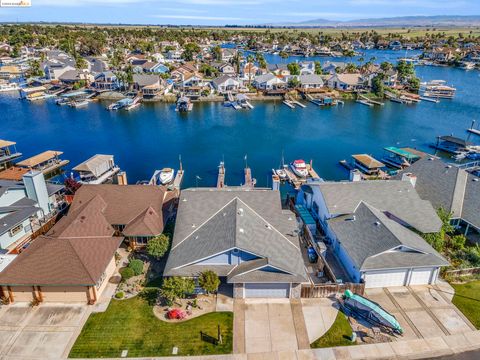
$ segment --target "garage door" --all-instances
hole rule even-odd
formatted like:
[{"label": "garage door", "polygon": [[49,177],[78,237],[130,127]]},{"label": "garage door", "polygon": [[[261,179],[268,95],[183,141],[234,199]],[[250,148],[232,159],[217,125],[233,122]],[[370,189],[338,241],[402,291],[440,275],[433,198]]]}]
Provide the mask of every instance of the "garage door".
[{"label": "garage door", "polygon": [[80,302],[87,303],[87,287],[42,287],[41,290],[42,290],[43,300],[46,302]]},{"label": "garage door", "polygon": [[407,269],[401,270],[388,270],[372,272],[367,272],[364,277],[365,283],[365,288],[374,288],[396,286],[404,286],[407,273]]},{"label": "garage door", "polygon": [[420,269],[414,269],[411,275],[410,285],[421,285],[428,284],[431,282],[432,274],[435,270],[432,268],[424,268]]},{"label": "garage door", "polygon": [[286,283],[265,283],[261,284],[245,284],[245,298],[288,298],[289,296],[290,284]]}]

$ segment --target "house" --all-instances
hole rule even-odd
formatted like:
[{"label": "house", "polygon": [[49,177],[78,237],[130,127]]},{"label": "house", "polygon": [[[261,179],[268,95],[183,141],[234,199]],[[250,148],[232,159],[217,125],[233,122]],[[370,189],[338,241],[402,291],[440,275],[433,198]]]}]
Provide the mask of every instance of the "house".
[{"label": "house", "polygon": [[322,78],[322,76],[314,74],[310,74],[306,75],[301,75],[297,76],[297,78],[300,83],[300,88],[305,89],[318,89],[323,87],[324,86],[324,82]]},{"label": "house", "polygon": [[327,61],[322,65],[322,69],[324,73],[332,74],[332,75],[336,73],[338,68],[339,69],[340,69],[342,72],[345,68],[347,64],[343,62],[335,62]]},{"label": "house", "polygon": [[233,58],[237,55],[237,51],[236,49],[228,48],[222,48],[221,51],[221,61],[226,62],[233,60]]},{"label": "house", "polygon": [[328,87],[338,90],[345,91],[355,91],[364,88],[364,80],[361,74],[353,73],[351,74],[335,74],[331,76],[328,80]]},{"label": "house", "polygon": [[197,278],[200,272],[207,269],[216,272],[223,283],[234,285],[234,298],[266,297],[300,298],[301,284],[308,281],[300,249],[297,224],[294,214],[282,209],[280,195],[278,191],[260,189],[251,191],[231,187],[227,190],[221,189],[198,188],[183,190],[180,198],[171,250],[165,267],[164,276],[179,276]]},{"label": "house", "polygon": [[22,71],[20,67],[15,65],[11,65],[7,66],[1,66],[0,69],[0,79],[8,80],[16,78],[22,75]]},{"label": "house", "polygon": [[41,65],[42,68],[45,74],[45,78],[49,80],[57,80],[63,74],[67,71],[76,69],[76,62],[69,55],[62,51],[56,50],[52,50],[46,52],[46,59]]},{"label": "house", "polygon": [[311,75],[315,74],[315,62],[311,61],[303,61],[299,63],[300,67],[300,75]]},{"label": "house", "polygon": [[429,51],[424,52],[424,58],[434,61],[445,63],[455,59],[456,50],[457,49],[440,47],[441,48],[435,48]]},{"label": "house", "polygon": [[255,77],[254,81],[253,81],[252,85],[259,90],[267,90],[265,91],[283,89],[285,88],[287,83],[283,80],[270,73],[266,74]]},{"label": "house", "polygon": [[[102,184],[100,185],[82,185],[76,193],[67,215],[58,222],[47,235],[51,237],[61,238],[80,237],[89,237],[122,236],[129,246],[134,249],[145,247],[149,239],[153,238],[161,234],[165,223],[170,215],[171,198],[162,187],[139,185],[124,185]],[[166,210],[164,216],[164,206]]]},{"label": "house", "polygon": [[158,62],[149,62],[151,61],[144,63],[142,66],[142,70],[147,73],[155,73],[164,74],[168,72],[169,68],[163,64]]},{"label": "house", "polygon": [[480,234],[480,178],[477,176],[458,167],[447,164],[437,158],[427,157],[417,161],[404,170],[400,172],[393,178],[397,180],[404,179],[414,179],[414,186],[419,195],[422,199],[430,201],[435,208],[442,208],[452,213],[452,220],[455,225],[462,228],[465,235],[469,235]]},{"label": "house", "polygon": [[235,68],[230,63],[220,62],[212,62],[209,64],[219,72],[223,74],[229,75],[233,75],[236,74]]},{"label": "house", "polygon": [[84,81],[87,85],[95,81],[95,79],[93,75],[87,70],[78,70],[74,69],[76,70],[70,70],[66,71],[58,77],[58,80],[65,84],[70,85],[77,83],[80,81]]},{"label": "house", "polygon": [[111,71],[108,71],[97,74],[94,78],[93,86],[98,90],[106,90],[111,91],[116,90],[120,88],[121,84],[116,75]]},{"label": "house", "polygon": [[320,182],[303,185],[296,201],[306,206],[326,234],[326,242],[328,247],[342,264],[351,279],[356,282],[364,281],[367,288],[378,287],[432,284],[436,282],[441,267],[449,264],[416,233],[438,233],[442,224],[430,202],[421,198],[410,181],[379,181],[329,182]]},{"label": "house", "polygon": [[169,50],[166,54],[165,58],[170,62],[173,62],[180,61],[182,58],[183,51],[179,50]]},{"label": "house", "polygon": [[85,60],[87,64],[87,69],[90,73],[95,74],[101,73],[106,71],[110,69],[109,68],[105,60],[99,58],[91,57],[86,57]]},{"label": "house", "polygon": [[162,89],[161,79],[158,75],[152,74],[133,74],[133,80],[135,89],[142,92],[143,96],[154,96],[160,93]]},{"label": "house", "polygon": [[270,72],[277,76],[281,77],[285,77],[290,75],[290,71],[289,70],[287,64],[268,64],[267,68],[269,72]]},{"label": "house", "polygon": [[237,80],[227,75],[223,75],[211,81],[214,88],[218,93],[223,94],[229,91],[236,92],[238,91],[241,86],[241,83]]},{"label": "house", "polygon": [[0,253],[21,251],[23,246],[28,245],[34,231],[37,230],[63,207],[63,202],[60,195],[64,187],[60,185],[55,185],[46,183],[42,173],[34,171],[23,175],[22,181],[4,180],[0,180],[0,216],[2,224],[0,231]]},{"label": "house", "polygon": [[246,81],[250,82],[258,75],[259,69],[259,68],[252,63],[248,62],[243,65],[240,70],[241,70],[241,75],[244,81]]}]

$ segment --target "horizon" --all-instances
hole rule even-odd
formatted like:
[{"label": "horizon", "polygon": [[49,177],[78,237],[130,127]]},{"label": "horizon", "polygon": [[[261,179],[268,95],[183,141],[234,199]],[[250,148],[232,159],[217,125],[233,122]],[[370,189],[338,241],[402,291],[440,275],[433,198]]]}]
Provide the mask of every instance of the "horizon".
[{"label": "horizon", "polygon": [[[372,19],[394,18],[412,16],[473,16],[480,13],[480,3],[473,0],[462,0],[454,2],[446,0],[338,0],[333,11],[319,11],[329,4],[323,0],[314,1],[314,4],[296,0],[285,3],[279,3],[273,0],[239,0],[234,2],[227,0],[180,0],[173,6],[165,0],[32,0],[32,7],[25,8],[0,7],[0,23],[37,23],[41,22],[52,23],[118,24],[130,25],[213,26],[235,25],[240,26],[259,26],[291,23],[293,25],[318,19],[325,19],[329,21],[338,22]],[[135,8],[135,15],[129,10]],[[410,12],[413,6],[416,13]]]}]

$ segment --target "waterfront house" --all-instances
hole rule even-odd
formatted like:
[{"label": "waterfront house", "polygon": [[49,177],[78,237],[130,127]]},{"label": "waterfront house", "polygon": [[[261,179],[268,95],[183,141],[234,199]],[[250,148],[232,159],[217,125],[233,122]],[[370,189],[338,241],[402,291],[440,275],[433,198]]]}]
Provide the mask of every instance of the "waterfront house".
[{"label": "waterfront house", "polygon": [[438,48],[434,48],[430,50],[423,53],[423,57],[426,59],[439,62],[442,63],[446,63],[454,59],[456,53],[456,49],[452,48],[449,48],[442,47]]},{"label": "waterfront house", "polygon": [[78,70],[74,69],[76,70],[69,70],[65,72],[58,77],[58,80],[62,83],[68,85],[72,85],[77,83],[81,81],[85,82],[87,86],[91,83],[93,83],[95,80],[94,76],[87,70]]},{"label": "waterfront house", "polygon": [[466,236],[471,238],[474,242],[479,242],[480,234],[480,179],[478,176],[468,172],[456,166],[444,162],[440,159],[431,157],[426,157],[419,160],[406,169],[398,173],[394,178],[398,180],[403,179],[413,179],[414,186],[420,197],[431,202],[435,208],[442,208],[447,211],[452,213],[452,221]]},{"label": "waterfront house", "polygon": [[255,77],[255,76],[259,75],[259,68],[254,64],[249,62],[240,67],[240,75],[243,80],[247,82],[251,83]]},{"label": "waterfront house", "polygon": [[117,77],[114,72],[110,71],[108,71],[97,74],[94,78],[93,86],[98,90],[101,91],[112,91],[117,90],[119,89],[121,85]]},{"label": "waterfront house", "polygon": [[438,232],[442,224],[430,202],[421,198],[410,181],[378,181],[330,182],[320,182],[303,185],[296,202],[307,207],[326,235],[327,247],[343,265],[349,277],[355,282],[364,281],[366,288],[428,284],[436,283],[440,268],[449,264],[412,229],[422,233]]},{"label": "waterfront house", "polygon": [[257,189],[249,191],[241,188],[220,189],[200,188],[183,190],[180,197],[172,245],[163,276],[182,276],[196,279],[202,270],[212,270],[218,274],[222,282],[233,286],[233,293],[235,298],[269,297],[296,298],[300,297],[301,284],[308,281],[301,252],[296,219],[294,213],[282,209],[279,191]]},{"label": "waterfront house", "polygon": [[0,216],[2,224],[0,228],[0,253],[11,252],[20,252],[32,239],[32,234],[39,229],[55,215],[63,206],[63,200],[61,194],[63,190],[64,186],[46,183],[42,173],[40,172],[28,172],[23,175],[22,181],[6,180],[0,180]]},{"label": "waterfront house", "polygon": [[320,89],[324,87],[324,82],[322,78],[322,76],[314,74],[310,74],[306,75],[302,75],[296,76],[300,84],[300,89],[303,91],[308,91],[314,89]]},{"label": "waterfront house", "polygon": [[75,60],[65,53],[61,51],[51,50],[53,51],[48,51],[46,55],[47,59],[43,63],[42,61],[41,67],[45,74],[45,78],[49,80],[57,80],[63,74],[67,71],[76,69],[76,64]]},{"label": "waterfront house", "polygon": [[16,142],[5,140],[0,139],[0,171],[8,168],[12,165],[12,161],[22,156],[22,153],[18,152],[16,148]]},{"label": "waterfront house", "polygon": [[356,91],[364,88],[364,80],[361,74],[352,73],[350,74],[335,74],[330,77],[328,81],[328,87],[336,90],[347,91]]},{"label": "waterfront house", "polygon": [[403,46],[401,41],[397,40],[392,40],[389,44],[389,49],[392,50],[401,50]]},{"label": "waterfront house", "polygon": [[278,90],[282,90],[286,88],[287,83],[282,79],[281,79],[270,73],[264,75],[256,76],[252,84],[256,89],[265,91]]},{"label": "waterfront house", "polygon": [[142,93],[143,97],[152,97],[158,95],[161,91],[163,87],[161,82],[161,78],[155,74],[133,74],[133,79],[134,89]]},{"label": "waterfront house", "polygon": [[215,90],[220,94],[224,94],[229,91],[234,92],[238,92],[241,86],[241,82],[236,79],[227,75],[223,75],[213,80],[212,79],[212,84]]},{"label": "waterfront house", "polygon": [[109,70],[109,67],[106,61],[102,59],[94,57],[86,57],[85,60],[87,64],[87,70],[91,73],[95,75]]},{"label": "waterfront house", "polygon": [[22,75],[23,72],[19,66],[15,65],[11,65],[7,66],[1,66],[0,69],[0,79],[9,80],[16,78]]}]

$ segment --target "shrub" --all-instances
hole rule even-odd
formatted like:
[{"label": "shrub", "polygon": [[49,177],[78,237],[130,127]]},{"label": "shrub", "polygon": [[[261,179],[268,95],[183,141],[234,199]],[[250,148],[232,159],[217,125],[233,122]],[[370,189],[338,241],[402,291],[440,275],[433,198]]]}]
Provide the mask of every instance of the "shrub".
[{"label": "shrub", "polygon": [[164,280],[162,287],[160,291],[161,295],[167,300],[167,304],[171,305],[176,299],[181,298],[188,294],[192,294],[195,289],[195,284],[193,279],[180,277],[171,277]]},{"label": "shrub", "polygon": [[115,298],[118,299],[123,299],[124,297],[124,292],[120,291],[121,292],[117,292],[115,295]]},{"label": "shrub", "polygon": [[122,280],[125,281],[129,279],[135,275],[134,270],[129,267],[125,267],[120,270],[120,273],[122,277]]},{"label": "shrub", "polygon": [[165,254],[168,250],[170,242],[170,240],[169,236],[165,234],[162,234],[150,240],[147,245],[147,253],[151,256],[156,257],[154,258],[159,259],[165,255]]},{"label": "shrub", "polygon": [[137,276],[143,273],[143,265],[144,265],[143,261],[142,261],[138,259],[134,259],[132,260],[131,260],[128,266],[128,268],[132,269],[135,276]]},{"label": "shrub", "polygon": [[220,284],[220,280],[217,274],[211,270],[207,270],[203,272],[199,275],[198,281],[200,286],[208,293],[212,293],[217,291]]}]

